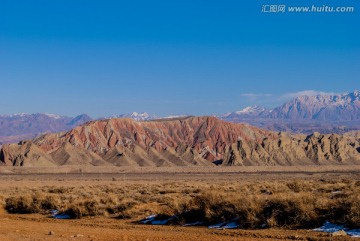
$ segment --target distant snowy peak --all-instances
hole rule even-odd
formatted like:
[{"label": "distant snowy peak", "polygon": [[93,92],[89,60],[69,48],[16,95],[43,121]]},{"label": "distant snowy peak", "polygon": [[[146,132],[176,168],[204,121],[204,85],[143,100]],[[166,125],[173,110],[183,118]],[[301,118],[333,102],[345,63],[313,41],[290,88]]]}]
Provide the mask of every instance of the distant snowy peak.
[{"label": "distant snowy peak", "polygon": [[139,113],[137,112],[132,112],[130,116],[134,118],[148,118],[151,116],[146,112]]},{"label": "distant snowy peak", "polygon": [[321,94],[314,96],[301,96],[294,99],[274,109],[270,116],[271,118],[294,119],[301,119],[318,120],[325,121],[356,120],[360,119],[360,94],[358,90],[351,93],[341,94]]},{"label": "distant snowy peak", "polygon": [[59,115],[46,113],[43,115],[45,115],[50,118],[57,119],[58,119],[65,118]]},{"label": "distant snowy peak", "polygon": [[222,119],[228,120],[229,119],[236,119],[249,118],[253,117],[264,116],[268,115],[271,111],[270,109],[267,109],[263,107],[257,106],[249,106],[239,111],[226,113],[225,115],[219,117]]},{"label": "distant snowy peak", "polygon": [[356,91],[350,93],[336,94],[328,94],[308,95],[300,96],[284,104],[285,105],[295,103],[307,102],[308,105],[315,105],[324,107],[331,106],[345,106],[353,104],[360,101],[360,93],[358,90],[354,90]]},{"label": "distant snowy peak", "polygon": [[31,114],[23,113],[16,113],[12,115],[3,115],[3,117],[24,117],[31,116]]},{"label": "distant snowy peak", "polygon": [[266,108],[255,105],[256,106],[250,106],[243,109],[239,111],[234,112],[239,115],[244,114],[250,115],[253,114],[259,114],[265,111],[268,111],[268,109],[266,109]]},{"label": "distant snowy peak", "polygon": [[313,95],[303,95],[295,98],[271,110],[262,107],[256,106],[247,107],[242,110],[228,113],[219,117],[228,121],[240,121],[247,120],[245,121],[254,120],[259,118],[266,119],[276,119],[297,120],[295,121],[304,120],[329,121],[349,121],[360,120],[360,90],[355,90],[354,92],[342,94],[328,94],[324,93]]},{"label": "distant snowy peak", "polygon": [[149,115],[147,112],[137,113],[139,112],[135,112],[131,113],[130,117],[135,120],[138,121],[143,121],[150,120],[158,118],[157,117],[153,115]]},{"label": "distant snowy peak", "polygon": [[129,118],[133,119],[137,121],[146,121],[158,119],[168,119],[181,118],[191,116],[188,114],[176,114],[163,117],[160,117],[155,115],[149,114],[146,112],[133,112],[130,114],[122,114],[109,117],[112,118]]},{"label": "distant snowy peak", "polygon": [[129,118],[133,119],[137,121],[141,121],[152,120],[158,118],[154,115],[151,115],[146,112],[140,112],[142,113],[134,112],[130,113],[132,114],[121,114],[116,116],[112,116],[112,118]]},{"label": "distant snowy peak", "polygon": [[164,117],[160,118],[163,119],[168,119],[181,118],[191,116],[187,114],[174,114],[176,115],[171,115]]},{"label": "distant snowy peak", "polygon": [[30,118],[41,117],[45,117],[56,120],[60,119],[69,118],[67,117],[54,114],[44,113],[37,113],[33,114],[23,113],[15,113],[17,114],[5,115],[0,115],[1,118]]}]

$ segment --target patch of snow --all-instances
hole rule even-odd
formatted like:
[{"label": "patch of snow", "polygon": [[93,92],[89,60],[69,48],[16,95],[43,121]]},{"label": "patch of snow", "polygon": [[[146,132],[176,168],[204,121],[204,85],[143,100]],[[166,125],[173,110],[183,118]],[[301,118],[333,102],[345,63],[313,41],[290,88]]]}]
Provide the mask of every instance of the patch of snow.
[{"label": "patch of snow", "polygon": [[5,117],[23,117],[30,116],[30,114],[24,113],[18,113],[10,115],[5,115]]},{"label": "patch of snow", "polygon": [[344,229],[344,226],[343,225],[339,225],[333,224],[327,221],[327,222],[324,223],[324,225],[318,228],[313,229],[313,231],[324,232],[332,233],[335,232],[339,231]]},{"label": "patch of snow", "polygon": [[158,215],[151,215],[147,217],[146,218],[139,221],[140,224],[144,224],[159,225],[164,225],[168,224],[168,222],[173,220],[178,217],[176,215],[169,217],[171,218],[165,219],[158,219]]},{"label": "patch of snow", "polygon": [[220,116],[220,118],[224,118],[229,117],[232,113],[233,112],[228,112]]},{"label": "patch of snow", "polygon": [[233,219],[232,221],[224,222],[217,224],[209,226],[208,227],[208,228],[213,229],[235,229],[240,227],[240,225],[237,220],[238,219]]},{"label": "patch of snow", "polygon": [[240,225],[236,222],[232,222],[228,223],[225,225],[220,228],[227,229],[234,229],[239,228]]},{"label": "patch of snow", "polygon": [[227,222],[224,222],[220,223],[213,225],[208,226],[208,228],[213,229],[217,229],[225,225],[226,223]]},{"label": "patch of snow", "polygon": [[248,114],[259,113],[266,110],[265,109],[265,108],[258,106],[251,106],[247,107],[239,111],[234,112],[237,114]]},{"label": "patch of snow", "polygon": [[153,225],[163,225],[167,224],[169,220],[154,220],[150,223]]},{"label": "patch of snow", "polygon": [[177,118],[186,117],[189,115],[183,114],[180,114],[176,115],[171,115],[164,117],[160,118],[163,119],[168,119]]},{"label": "patch of snow", "polygon": [[140,224],[148,224],[152,222],[155,218],[157,215],[151,215],[147,217],[146,218],[139,221]]},{"label": "patch of snow", "polygon": [[53,210],[49,211],[51,212],[51,217],[55,218],[56,219],[72,219],[72,217],[68,214],[63,213],[59,213],[59,211],[57,210]]},{"label": "patch of snow", "polygon": [[360,229],[354,229],[346,231],[345,232],[352,237],[360,238]]},{"label": "patch of snow", "polygon": [[136,118],[134,117],[148,118],[149,116],[149,114],[145,112],[140,113],[136,112],[132,112],[130,116]]},{"label": "patch of snow", "polygon": [[156,117],[145,112],[140,113],[136,112],[132,112],[131,114],[123,114],[111,116],[108,118],[131,118],[137,121],[143,121],[155,119]]},{"label": "patch of snow", "polygon": [[198,222],[184,224],[183,226],[198,226],[203,225],[203,222],[198,221]]},{"label": "patch of snow", "polygon": [[61,116],[54,114],[50,114],[47,113],[43,114],[50,118],[57,119],[61,119]]},{"label": "patch of snow", "polygon": [[327,222],[324,223],[324,225],[318,228],[313,229],[313,231],[322,232],[332,233],[343,230],[350,236],[355,237],[360,237],[360,229],[349,229],[344,227],[346,226],[342,225],[339,225],[331,223],[327,221]]},{"label": "patch of snow", "polygon": [[340,190],[336,190],[338,191],[333,191],[330,193],[335,194],[340,194],[344,192]]}]

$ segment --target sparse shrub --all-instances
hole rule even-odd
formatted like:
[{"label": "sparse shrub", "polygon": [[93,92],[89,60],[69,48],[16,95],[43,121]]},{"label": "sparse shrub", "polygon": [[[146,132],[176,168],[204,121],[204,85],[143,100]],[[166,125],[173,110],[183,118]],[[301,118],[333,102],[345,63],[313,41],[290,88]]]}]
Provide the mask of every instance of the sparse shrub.
[{"label": "sparse shrub", "polygon": [[291,190],[296,193],[298,193],[302,190],[302,186],[300,182],[296,180],[288,183],[287,182],[287,187]]},{"label": "sparse shrub", "polygon": [[333,201],[331,210],[330,208],[329,211],[329,216],[328,218],[331,222],[336,223],[343,224],[347,225],[352,228],[360,228],[360,196],[359,194],[355,194],[346,198],[340,198],[336,200]]},{"label": "sparse shrub", "polygon": [[64,212],[67,214],[71,217],[74,217],[72,218],[78,219],[82,217],[83,215],[83,210],[81,206],[77,205],[72,205]]},{"label": "sparse shrub", "polygon": [[317,214],[315,210],[315,199],[311,197],[307,196],[286,196],[284,197],[276,197],[266,201],[263,208],[262,214],[264,217],[266,224],[270,227],[295,227],[299,228],[312,227],[322,223]]},{"label": "sparse shrub", "polygon": [[58,206],[57,201],[54,197],[48,196],[42,195],[44,194],[36,193],[38,194],[29,195],[29,194],[13,197],[7,198],[5,201],[5,209],[10,213],[18,213],[22,214],[35,213],[45,213],[51,209],[56,209]]},{"label": "sparse shrub", "polygon": [[74,218],[79,218],[87,216],[93,216],[102,215],[103,213],[99,206],[99,204],[97,201],[93,200],[86,200],[88,201],[80,202],[76,203],[72,205],[66,210],[65,209],[65,213]]},{"label": "sparse shrub", "polygon": [[59,202],[57,198],[53,196],[45,196],[45,198],[41,200],[41,209],[43,210],[47,210],[58,209],[59,205]]},{"label": "sparse shrub", "polygon": [[116,214],[117,218],[122,219],[127,219],[132,218],[133,213],[130,211],[134,206],[138,204],[138,202],[130,201],[131,200],[126,200],[119,204],[114,207],[108,208],[107,211],[111,214]]},{"label": "sparse shrub", "polygon": [[14,188],[1,193],[3,197],[5,209],[10,213],[48,213],[52,208],[65,212],[75,218],[80,218],[86,216],[109,215],[123,219],[139,219],[150,214],[159,214],[168,217],[176,214],[178,218],[173,220],[174,223],[182,224],[202,221],[205,225],[219,223],[225,221],[237,220],[242,228],[258,228],[265,224],[270,227],[309,228],[317,227],[327,220],[339,224],[344,224],[352,228],[360,228],[360,186],[356,180],[293,180],[283,181],[277,180],[229,182],[222,181],[218,182],[201,180],[197,182],[153,182],[115,183],[110,180],[105,184],[96,185],[83,183],[77,185],[62,183],[63,186],[45,186],[28,188]]},{"label": "sparse shrub", "polygon": [[32,197],[29,195],[22,195],[24,196],[12,197],[5,199],[5,209],[10,213],[16,213],[25,214],[32,213],[36,213],[39,211],[36,205],[34,205]]},{"label": "sparse shrub", "polygon": [[189,201],[180,205],[179,204],[181,212],[179,215],[182,223],[189,223],[199,221],[205,222],[207,224],[211,224],[218,223],[235,219],[241,220],[241,225],[244,227],[255,227],[259,223],[259,219],[257,218],[259,210],[255,203],[252,204],[252,197],[228,195],[220,195],[219,193],[209,192],[195,197]]},{"label": "sparse shrub", "polygon": [[350,204],[350,213],[347,217],[347,222],[351,228],[360,228],[360,196],[357,192],[357,194],[349,198],[348,201]]}]

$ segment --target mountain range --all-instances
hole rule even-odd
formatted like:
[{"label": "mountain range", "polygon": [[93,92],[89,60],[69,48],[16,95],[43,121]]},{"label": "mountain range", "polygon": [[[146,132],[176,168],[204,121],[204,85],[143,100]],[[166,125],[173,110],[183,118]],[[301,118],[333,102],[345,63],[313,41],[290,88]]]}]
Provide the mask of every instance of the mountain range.
[{"label": "mountain range", "polygon": [[17,142],[21,140],[33,138],[40,134],[50,132],[60,132],[67,131],[77,126],[87,122],[91,120],[91,119],[88,115],[84,114],[74,117],[70,117],[62,116],[51,114],[44,114],[40,113],[34,114],[30,114],[20,113],[22,114],[6,115],[0,115],[0,144]]},{"label": "mountain range", "polygon": [[92,121],[64,133],[58,133],[46,134],[29,141],[23,141],[17,144],[9,144],[3,145],[0,151],[0,164],[8,166],[24,166],[45,167],[73,165],[110,166],[151,167],[196,166],[213,166],[218,165],[235,166],[316,165],[329,165],[360,164],[360,132],[354,132],[343,134],[324,134],[316,133],[309,135],[275,132],[253,127],[247,124],[225,122],[215,117],[208,117],[188,117],[138,122],[132,119],[120,118]]},{"label": "mountain range", "polygon": [[129,118],[133,119],[137,121],[144,121],[156,119],[160,118],[154,115],[151,115],[146,112],[139,112],[141,113],[135,112],[130,113],[132,114],[122,114],[109,117],[112,118]]},{"label": "mountain range", "polygon": [[341,94],[320,94],[312,96],[307,95],[298,97],[273,109],[268,109],[258,106],[248,107],[240,111],[228,113],[218,117],[224,120],[234,122],[245,122],[263,128],[278,131],[286,131],[304,133],[310,133],[317,131],[324,133],[343,133],[352,130],[360,130],[360,91],[357,90],[351,93]]},{"label": "mountain range", "polygon": [[[353,130],[360,130],[360,91],[353,91],[355,92],[344,94],[320,94],[312,96],[300,96],[273,109],[269,109],[258,106],[247,107],[242,110],[228,113],[217,117],[225,121],[245,123],[268,130],[309,134],[314,132],[327,133],[344,133]],[[13,143],[17,142],[21,140],[30,139],[42,134],[68,131],[77,126],[92,120],[88,115],[84,114],[74,117],[69,117],[52,114],[28,114],[0,115],[0,144]],[[134,112],[130,114],[122,114],[100,119],[121,118],[130,118],[139,121],[147,121],[159,119],[166,119],[187,116],[185,115],[174,115],[166,117],[160,117],[143,112],[142,113]]]}]

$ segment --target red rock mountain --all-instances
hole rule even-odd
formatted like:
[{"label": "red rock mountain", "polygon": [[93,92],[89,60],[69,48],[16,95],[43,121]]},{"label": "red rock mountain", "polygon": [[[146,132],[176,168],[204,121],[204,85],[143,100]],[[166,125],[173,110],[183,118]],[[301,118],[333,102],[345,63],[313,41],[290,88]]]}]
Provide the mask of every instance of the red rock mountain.
[{"label": "red rock mountain", "polygon": [[149,166],[209,166],[217,164],[226,165],[276,165],[347,164],[360,164],[360,142],[358,133],[351,133],[343,135],[331,134],[323,135],[316,133],[310,136],[271,132],[244,124],[229,123],[213,117],[185,117],[187,118],[167,119],[139,122],[129,119],[120,118],[88,122],[87,124],[77,127],[66,133],[48,134],[32,140],[3,146],[0,152],[0,162],[4,165],[42,166],[79,165]]}]

